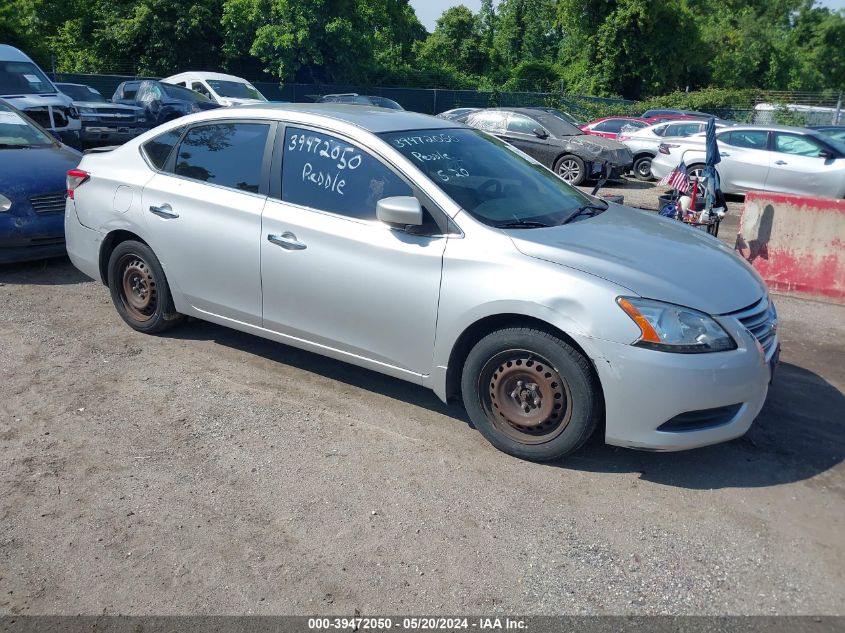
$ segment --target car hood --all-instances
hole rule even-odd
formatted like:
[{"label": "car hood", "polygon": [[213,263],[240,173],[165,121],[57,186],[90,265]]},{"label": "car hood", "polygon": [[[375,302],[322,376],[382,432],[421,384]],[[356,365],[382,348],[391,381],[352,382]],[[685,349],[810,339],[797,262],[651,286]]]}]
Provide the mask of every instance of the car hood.
[{"label": "car hood", "polygon": [[78,107],[90,108],[99,110],[103,109],[114,110],[123,110],[134,113],[143,110],[140,107],[136,106],[121,104],[110,102],[101,102],[93,101],[95,102],[75,101],[74,104]]},{"label": "car hood", "polygon": [[249,105],[250,104],[261,104],[266,102],[258,99],[242,98],[237,98],[225,97],[220,99],[220,103],[225,106]]},{"label": "car hood", "polygon": [[693,308],[711,314],[722,314],[741,309],[759,300],[766,291],[765,284],[753,268],[735,254],[727,245],[701,231],[648,212],[611,204],[607,211],[591,218],[556,227],[507,231],[517,249],[526,255],[555,263],[595,275],[625,287],[640,296]]},{"label": "car hood", "polygon": [[0,193],[10,198],[13,202],[26,199],[34,195],[64,191],[66,187],[66,172],[78,165],[81,159],[81,153],[64,146],[46,148],[12,149],[0,149]]},{"label": "car hood", "polygon": [[561,138],[566,150],[588,160],[599,161],[607,161],[615,165],[629,165],[633,159],[630,149],[620,142],[595,135],[585,134]]},{"label": "car hood", "polygon": [[9,95],[0,95],[4,99],[12,106],[21,110],[42,106],[57,106],[70,107],[73,101],[67,96],[61,93],[47,93],[45,94]]}]

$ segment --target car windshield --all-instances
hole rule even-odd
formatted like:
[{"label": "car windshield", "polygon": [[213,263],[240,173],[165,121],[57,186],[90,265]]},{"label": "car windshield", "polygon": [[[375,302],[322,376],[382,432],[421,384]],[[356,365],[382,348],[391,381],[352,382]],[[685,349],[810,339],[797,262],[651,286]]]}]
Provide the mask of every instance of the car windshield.
[{"label": "car windshield", "polygon": [[845,140],[845,127],[838,128],[830,128],[818,130],[823,134],[830,139],[833,139],[840,142],[840,146]]},{"label": "car windshield", "polygon": [[543,111],[561,119],[576,126],[580,125],[582,123],[580,121],[571,115],[563,111],[556,109],[551,108],[547,108],[542,110]]},{"label": "car windshield", "polygon": [[209,103],[212,101],[205,96],[192,90],[179,86],[164,83],[160,83],[160,85],[163,90],[169,97],[188,101]]},{"label": "car windshield", "polygon": [[488,225],[511,228],[560,225],[580,209],[591,208],[596,202],[569,185],[552,172],[503,141],[477,130],[458,128],[450,129],[410,131],[381,134],[383,138],[412,162],[442,190],[473,217]]},{"label": "car windshield", "polygon": [[55,94],[56,90],[44,74],[32,62],[16,61],[0,61],[0,95],[29,94]]},{"label": "car windshield", "polygon": [[368,97],[373,105],[380,107],[391,109],[399,110],[403,110],[402,106],[395,101],[385,97],[375,96]]},{"label": "car windshield", "polygon": [[266,98],[255,88],[249,84],[242,82],[223,80],[206,80],[209,85],[219,96],[232,98],[251,99],[266,101]]},{"label": "car windshield", "polygon": [[53,138],[33,125],[17,112],[0,105],[0,150],[27,147],[51,146],[56,143]]},{"label": "car windshield", "polygon": [[60,91],[71,98],[72,100],[82,102],[92,102],[105,103],[106,99],[102,95],[86,86],[69,84],[56,84]]}]

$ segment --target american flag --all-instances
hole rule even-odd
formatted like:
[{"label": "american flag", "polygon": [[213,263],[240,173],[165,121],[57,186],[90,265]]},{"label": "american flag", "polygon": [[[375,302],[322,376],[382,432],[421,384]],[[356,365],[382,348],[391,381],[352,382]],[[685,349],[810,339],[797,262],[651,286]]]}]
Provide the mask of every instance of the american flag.
[{"label": "american flag", "polygon": [[685,163],[682,160],[679,165],[671,172],[659,181],[658,185],[668,185],[673,189],[681,192],[685,192],[689,189],[690,183],[687,170]]}]

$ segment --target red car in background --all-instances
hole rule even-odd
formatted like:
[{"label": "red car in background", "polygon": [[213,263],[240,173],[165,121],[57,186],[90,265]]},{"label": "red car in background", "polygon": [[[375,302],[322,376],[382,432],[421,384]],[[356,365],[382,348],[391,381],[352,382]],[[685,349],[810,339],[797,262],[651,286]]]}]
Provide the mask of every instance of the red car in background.
[{"label": "red car in background", "polygon": [[696,119],[700,117],[679,114],[677,115],[667,115],[647,117],[636,117],[616,116],[602,117],[580,126],[585,133],[599,136],[615,140],[622,129],[626,127],[630,127],[634,129],[639,129],[669,120],[684,119]]}]

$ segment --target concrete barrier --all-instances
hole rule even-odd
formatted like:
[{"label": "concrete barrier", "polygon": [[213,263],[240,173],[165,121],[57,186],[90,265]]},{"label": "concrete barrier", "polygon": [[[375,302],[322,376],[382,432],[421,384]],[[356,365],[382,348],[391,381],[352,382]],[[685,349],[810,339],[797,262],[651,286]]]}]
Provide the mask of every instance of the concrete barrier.
[{"label": "concrete barrier", "polygon": [[845,304],[845,200],[763,192],[754,192],[746,195],[735,248],[761,275],[771,290],[786,294],[796,294]]}]

